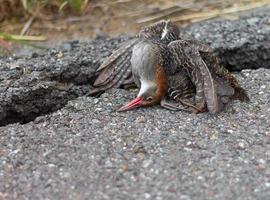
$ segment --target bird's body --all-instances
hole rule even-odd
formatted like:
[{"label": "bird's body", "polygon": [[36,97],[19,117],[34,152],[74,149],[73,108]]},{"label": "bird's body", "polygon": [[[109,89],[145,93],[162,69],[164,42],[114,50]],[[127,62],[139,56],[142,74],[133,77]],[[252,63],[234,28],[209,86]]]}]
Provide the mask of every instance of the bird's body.
[{"label": "bird's body", "polygon": [[165,71],[167,64],[165,59],[163,59],[165,55],[162,55],[162,44],[156,43],[150,40],[143,40],[134,46],[131,59],[131,62],[133,78],[136,84],[140,89],[138,97],[146,96],[144,97],[151,97],[151,101],[149,103],[145,102],[144,105],[153,105],[159,103],[166,93],[168,88],[167,79]]},{"label": "bird's body", "polygon": [[134,46],[132,53],[131,62],[131,67],[134,80],[136,84],[136,85],[140,86],[141,85],[143,87],[147,85],[153,85],[153,81],[155,78],[155,69],[157,65],[161,64],[160,61],[159,57],[161,57],[160,53],[160,48],[155,44],[146,40],[143,40]]},{"label": "bird's body", "polygon": [[[214,56],[211,48],[207,45],[202,44],[197,41],[180,39],[178,29],[175,25],[168,21],[162,21],[142,29],[139,34],[139,37],[127,43],[112,55],[98,70],[100,73],[94,84],[99,90],[106,90],[112,87],[119,87],[126,79],[130,82],[134,81],[140,89],[136,99],[135,99],[119,110],[126,110],[140,106],[149,106],[160,103],[165,107],[170,109],[177,110],[179,106],[167,103],[166,99],[170,98],[175,100],[180,103],[190,107],[194,111],[201,112],[207,109],[212,113],[218,113],[230,99],[248,100],[245,90],[241,88],[235,78],[223,67],[219,63],[218,59]],[[193,94],[194,98],[194,102],[186,101],[185,98]]]}]

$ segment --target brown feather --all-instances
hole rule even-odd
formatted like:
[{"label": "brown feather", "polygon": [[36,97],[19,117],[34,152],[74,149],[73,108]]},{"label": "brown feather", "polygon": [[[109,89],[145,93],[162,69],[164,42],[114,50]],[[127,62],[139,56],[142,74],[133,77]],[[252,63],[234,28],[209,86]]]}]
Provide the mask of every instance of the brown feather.
[{"label": "brown feather", "polygon": [[121,57],[123,53],[124,53],[129,49],[133,47],[138,41],[138,39],[136,38],[131,40],[130,40],[124,43],[108,57],[100,66],[96,71],[96,72],[100,72],[103,69],[110,66],[111,65],[120,57]]},{"label": "brown feather", "polygon": [[240,85],[237,80],[228,70],[228,69],[221,65],[219,60],[214,54],[210,53],[206,53],[200,52],[200,53],[205,61],[206,60],[209,64],[209,67],[212,72],[213,73],[217,75],[224,80],[230,84],[230,85],[235,91],[234,96],[233,94],[232,99],[237,99],[239,100],[248,102],[249,100],[248,94],[247,93]]},{"label": "brown feather", "polygon": [[198,58],[198,59],[202,62],[197,65],[202,75],[204,86],[204,92],[207,104],[207,107],[210,113],[214,114],[218,112],[219,112],[219,106],[217,92],[215,80],[214,80],[210,71],[207,66],[203,60]]},{"label": "brown feather", "polygon": [[94,86],[97,87],[104,86],[108,84],[119,74],[123,74],[127,67],[128,68],[130,64],[130,61],[131,53],[127,51],[123,53],[121,57],[120,57],[112,63],[113,65],[105,68],[100,72],[97,78],[94,83]]}]

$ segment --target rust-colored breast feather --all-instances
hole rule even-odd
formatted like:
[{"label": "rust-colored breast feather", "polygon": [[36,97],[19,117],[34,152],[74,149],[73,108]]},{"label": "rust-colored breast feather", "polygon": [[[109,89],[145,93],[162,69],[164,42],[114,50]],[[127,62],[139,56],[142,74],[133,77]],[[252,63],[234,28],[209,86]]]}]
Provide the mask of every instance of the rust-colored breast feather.
[{"label": "rust-colored breast feather", "polygon": [[168,82],[166,76],[166,74],[164,68],[159,65],[158,64],[156,72],[156,76],[154,77],[156,77],[157,89],[157,96],[159,97],[163,97],[167,93],[168,87]]}]

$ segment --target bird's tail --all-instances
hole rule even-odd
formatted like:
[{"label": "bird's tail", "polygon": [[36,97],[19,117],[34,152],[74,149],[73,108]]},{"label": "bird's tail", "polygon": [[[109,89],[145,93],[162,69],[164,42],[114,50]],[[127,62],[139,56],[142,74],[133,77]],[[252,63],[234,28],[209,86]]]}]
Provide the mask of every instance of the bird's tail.
[{"label": "bird's tail", "polygon": [[233,97],[231,98],[233,99],[237,99],[244,102],[249,102],[250,100],[247,93],[244,89],[239,86],[240,87],[233,88],[235,89],[235,93]]}]

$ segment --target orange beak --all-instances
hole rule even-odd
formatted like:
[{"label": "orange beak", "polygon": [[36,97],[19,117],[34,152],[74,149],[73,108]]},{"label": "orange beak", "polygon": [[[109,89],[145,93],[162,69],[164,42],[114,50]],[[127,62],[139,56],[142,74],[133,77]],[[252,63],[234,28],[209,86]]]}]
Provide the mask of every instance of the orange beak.
[{"label": "orange beak", "polygon": [[134,99],[130,102],[119,109],[117,110],[118,112],[123,111],[125,111],[133,109],[141,106],[142,104],[142,98],[140,97],[138,97]]}]

